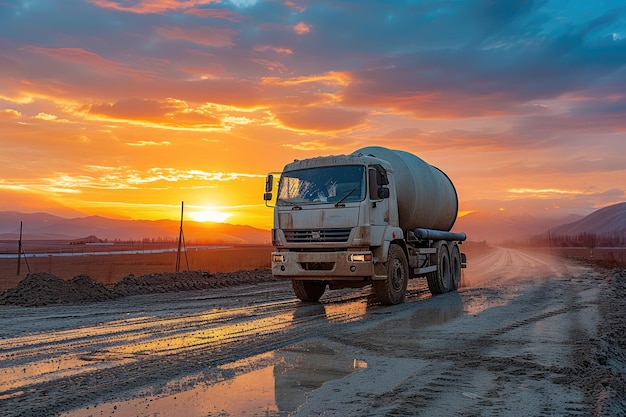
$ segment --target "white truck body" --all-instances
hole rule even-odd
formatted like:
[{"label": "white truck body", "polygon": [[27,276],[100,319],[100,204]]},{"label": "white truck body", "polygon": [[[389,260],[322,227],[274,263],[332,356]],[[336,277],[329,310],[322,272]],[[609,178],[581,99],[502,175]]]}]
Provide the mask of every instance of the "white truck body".
[{"label": "white truck body", "polygon": [[[360,287],[371,284],[382,304],[397,304],[404,300],[408,279],[421,276],[427,276],[430,291],[435,294],[456,290],[466,258],[460,251],[458,244],[465,239],[465,234],[449,232],[456,219],[458,204],[456,192],[449,178],[441,171],[409,153],[378,147],[362,148],[350,155],[319,157],[288,163],[279,175],[267,175],[265,198],[266,204],[274,200],[274,225],[272,231],[272,242],[276,249],[272,254],[272,272],[275,277],[292,280],[295,295],[303,301],[318,301],[327,286],[331,288]],[[276,186],[277,192],[275,197],[272,192]]]}]

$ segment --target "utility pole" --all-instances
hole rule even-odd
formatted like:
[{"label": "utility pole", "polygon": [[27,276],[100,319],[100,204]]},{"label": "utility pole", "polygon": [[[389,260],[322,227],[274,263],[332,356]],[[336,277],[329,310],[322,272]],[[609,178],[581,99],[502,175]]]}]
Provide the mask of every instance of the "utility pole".
[{"label": "utility pole", "polygon": [[18,245],[17,267],[17,276],[19,276],[21,271],[21,255],[24,254],[24,258],[27,268],[27,269],[30,274],[30,269],[25,255],[22,243],[22,228],[23,224],[24,223],[20,222],[20,231]]},{"label": "utility pole", "polygon": [[20,222],[20,231],[18,245],[17,267],[17,276],[21,275],[20,274],[21,261],[22,245],[22,222]]},{"label": "utility pole", "polygon": [[185,258],[187,266],[187,269],[189,269],[189,265],[186,250],[184,241],[183,226],[184,200],[181,204],[181,210],[180,229],[178,242],[178,246],[176,264],[176,272],[180,272],[180,266],[181,246],[185,249]]}]

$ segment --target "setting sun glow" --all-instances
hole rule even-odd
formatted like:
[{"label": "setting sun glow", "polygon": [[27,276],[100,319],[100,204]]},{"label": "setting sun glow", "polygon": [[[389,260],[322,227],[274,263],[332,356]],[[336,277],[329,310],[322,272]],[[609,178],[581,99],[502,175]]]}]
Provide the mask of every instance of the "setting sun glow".
[{"label": "setting sun glow", "polygon": [[231,214],[212,209],[207,209],[205,210],[197,211],[188,213],[189,218],[194,221],[199,222],[209,222],[222,223],[232,216]]}]

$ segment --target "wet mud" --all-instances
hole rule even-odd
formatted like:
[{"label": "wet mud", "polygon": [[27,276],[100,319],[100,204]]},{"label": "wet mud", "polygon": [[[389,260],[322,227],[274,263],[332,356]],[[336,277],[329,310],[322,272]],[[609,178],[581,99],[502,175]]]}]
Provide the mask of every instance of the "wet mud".
[{"label": "wet mud", "polygon": [[173,291],[134,295],[99,302],[27,307],[13,304],[0,306],[0,414],[4,416],[58,415],[69,416],[146,416],[161,415],[212,416],[449,416],[536,415],[606,416],[625,415],[626,323],[623,316],[626,287],[625,270],[603,270],[573,261],[501,248],[475,260],[465,274],[460,291],[431,297],[423,280],[412,280],[405,304],[381,307],[370,289],[326,292],[320,303],[301,303],[295,299],[288,282],[271,280],[189,291]]}]

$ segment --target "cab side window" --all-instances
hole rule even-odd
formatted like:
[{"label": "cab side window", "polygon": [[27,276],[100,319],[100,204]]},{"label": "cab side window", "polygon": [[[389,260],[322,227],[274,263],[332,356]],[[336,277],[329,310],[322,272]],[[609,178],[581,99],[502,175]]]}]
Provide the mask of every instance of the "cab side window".
[{"label": "cab side window", "polygon": [[368,174],[369,196],[370,200],[377,200],[378,198],[377,193],[378,195],[377,173],[376,169],[371,168],[368,170]]},{"label": "cab side window", "polygon": [[386,173],[382,167],[380,169],[372,168],[368,168],[368,183],[370,200],[380,200],[388,197],[388,192],[386,193],[380,194],[379,191],[389,191],[387,190],[380,190],[390,183],[386,175]]}]

